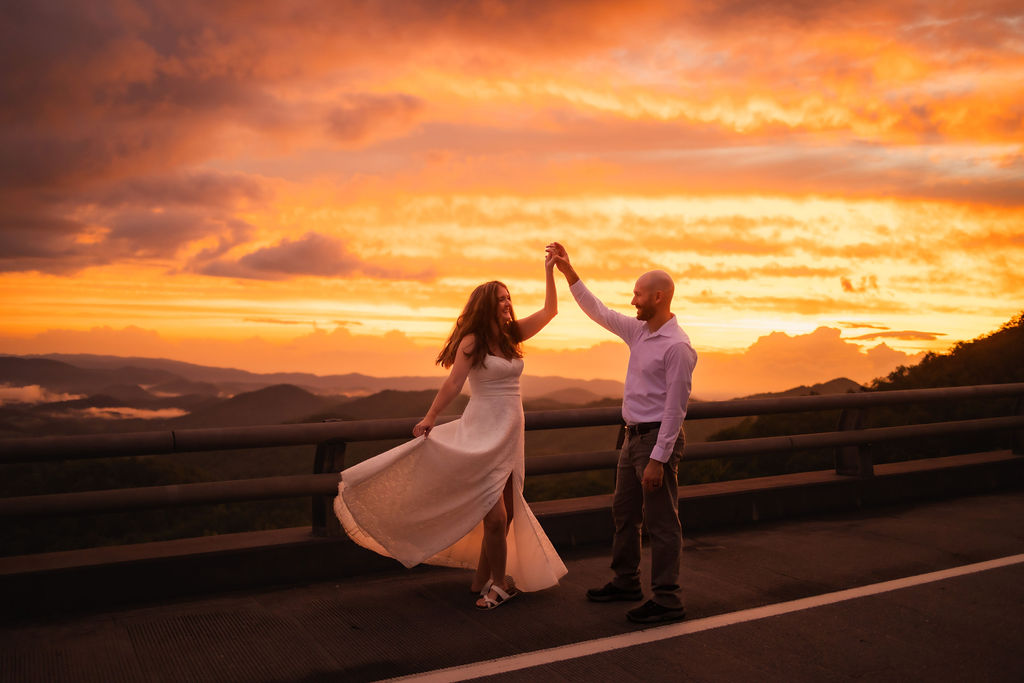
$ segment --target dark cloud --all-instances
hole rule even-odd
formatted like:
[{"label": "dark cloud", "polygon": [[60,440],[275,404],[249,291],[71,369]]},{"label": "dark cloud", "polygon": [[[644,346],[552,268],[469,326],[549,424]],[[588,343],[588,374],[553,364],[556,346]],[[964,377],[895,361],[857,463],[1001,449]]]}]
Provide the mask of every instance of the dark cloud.
[{"label": "dark cloud", "polygon": [[343,243],[332,238],[315,233],[309,233],[296,241],[286,239],[271,247],[265,247],[244,256],[238,261],[238,265],[244,269],[263,274],[271,278],[304,274],[329,277],[350,275],[358,270],[361,264],[360,259],[349,251]]},{"label": "dark cloud", "polygon": [[331,136],[346,143],[355,144],[364,143],[385,131],[396,133],[403,132],[414,124],[417,115],[424,107],[423,101],[413,96],[401,94],[383,96],[367,94],[355,94],[344,97],[341,103],[328,113],[328,129]]},{"label": "dark cloud", "polygon": [[249,238],[253,226],[233,215],[239,207],[258,205],[269,197],[260,181],[245,175],[205,172],[135,177],[119,183],[103,183],[74,192],[63,193],[50,190],[33,192],[7,188],[0,189],[0,265],[2,271],[34,271],[69,274],[84,268],[112,263],[125,258],[172,258],[184,246],[199,239],[216,239],[216,244],[205,251],[205,258],[215,258]]},{"label": "dark cloud", "polygon": [[0,210],[0,271],[41,271],[59,273],[68,273],[90,265],[95,265],[105,262],[105,258],[92,250],[78,237],[87,231],[88,226],[79,221],[73,220],[42,210],[37,213],[19,213]]},{"label": "dark cloud", "polygon": [[810,316],[827,316],[838,311],[876,316],[880,314],[890,315],[909,312],[914,309],[905,303],[882,300],[876,297],[861,297],[849,299],[839,299],[827,296],[814,296],[813,292],[807,296],[772,296],[767,294],[760,296],[742,296],[731,293],[720,293],[710,290],[705,290],[700,293],[702,304],[719,307],[724,310],[763,311],[794,313]]},{"label": "dark cloud", "polygon": [[684,280],[693,279],[738,280],[748,281],[753,279],[775,277],[791,277],[795,278],[812,277],[832,277],[838,272],[838,268],[823,268],[798,265],[794,266],[785,266],[773,263],[764,266],[744,268],[707,267],[701,264],[695,264],[675,273],[676,277]]},{"label": "dark cloud", "polygon": [[853,340],[897,339],[904,341],[933,341],[945,335],[945,333],[939,333],[915,331],[908,330],[906,331],[894,331],[876,332],[847,338]]},{"label": "dark cloud", "polygon": [[412,270],[385,267],[365,261],[350,251],[343,242],[335,238],[315,233],[309,233],[296,240],[285,239],[272,246],[259,249],[236,260],[219,259],[205,264],[193,264],[199,272],[208,275],[249,279],[278,280],[301,276],[340,278],[360,275],[371,278],[426,281],[436,278],[434,269]]},{"label": "dark cloud", "polygon": [[192,241],[203,238],[216,237],[219,244],[203,253],[208,259],[217,256],[246,240],[253,229],[246,222],[228,217],[213,217],[197,211],[186,210],[156,213],[142,211],[118,213],[102,228],[55,217],[39,216],[24,218],[0,216],[0,271],[33,271],[68,275],[88,267],[105,265],[127,259],[149,258],[162,259],[174,258],[180,249]]},{"label": "dark cloud", "polygon": [[846,277],[840,277],[840,283],[843,291],[849,293],[862,293],[870,291],[878,291],[879,287],[876,275],[866,276],[860,278],[858,283],[855,283],[850,279]]},{"label": "dark cloud", "polygon": [[836,324],[845,329],[865,329],[886,330],[890,330],[890,327],[878,323],[864,322],[844,321],[840,321]]},{"label": "dark cloud", "polygon": [[293,320],[262,317],[248,317],[243,319],[243,322],[249,322],[269,324],[290,325],[307,325],[311,324],[310,321],[300,320]]},{"label": "dark cloud", "polygon": [[195,205],[209,207],[232,207],[243,201],[261,202],[269,199],[269,193],[259,180],[246,175],[209,172],[194,172],[168,175],[129,178],[92,193],[91,198],[98,203],[110,207],[138,206]]},{"label": "dark cloud", "polygon": [[1019,23],[1024,13],[1015,0],[991,0],[971,4],[969,10],[956,3],[938,3],[925,0],[909,0],[896,3],[880,1],[836,0],[825,2],[814,0],[789,0],[785,2],[773,2],[769,0],[732,0],[725,2],[654,3],[673,16],[677,25],[695,27],[705,33],[721,35],[754,35],[758,41],[774,32],[832,30],[839,26],[851,31],[877,32],[881,27],[890,27],[890,38],[917,45],[923,49],[944,50],[958,49],[969,51],[996,46],[1013,46],[1019,39]]},{"label": "dark cloud", "polygon": [[220,236],[225,243],[217,250],[221,252],[246,240],[252,232],[252,226],[238,219],[227,216],[212,216],[201,209],[186,208],[159,212],[147,211],[122,211],[113,216],[109,222],[110,230],[104,242],[104,248],[121,255],[128,255],[138,258],[156,258],[173,256],[180,248],[193,241],[213,236]]}]

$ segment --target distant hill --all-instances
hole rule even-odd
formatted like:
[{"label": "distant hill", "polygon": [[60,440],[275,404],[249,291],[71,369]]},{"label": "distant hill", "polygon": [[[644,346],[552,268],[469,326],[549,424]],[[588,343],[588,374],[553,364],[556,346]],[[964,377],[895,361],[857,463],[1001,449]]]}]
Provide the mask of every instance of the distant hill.
[{"label": "distant hill", "polygon": [[577,406],[597,402],[607,397],[586,389],[575,387],[571,387],[547,393],[538,399],[569,405]]},{"label": "distant hill", "polygon": [[198,408],[189,415],[168,421],[174,426],[193,428],[278,424],[301,420],[323,409],[335,399],[318,396],[293,385],[283,384],[244,393],[203,408]]},{"label": "distant hill", "polygon": [[[355,374],[320,377],[301,373],[258,374],[227,368],[214,368],[168,360],[88,355],[55,355],[49,358],[0,356],[0,382],[18,386],[37,385],[55,393],[70,393],[82,398],[17,407],[10,405],[0,414],[0,434],[64,433],[271,424],[339,419],[353,420],[422,416],[430,406],[441,380],[436,377],[377,378]],[[554,410],[584,406],[612,405],[621,400],[622,386],[619,382],[526,376],[521,379],[526,410]],[[124,408],[155,411],[170,408],[188,410],[184,417],[101,421],[89,409],[106,409]],[[843,378],[810,387],[802,386],[772,395],[797,395],[861,390],[856,383]],[[736,424],[734,419],[693,422],[687,428],[690,441],[701,441],[720,429]],[[464,393],[446,409],[446,414],[460,414],[469,398]],[[328,387],[357,392],[354,396],[343,391],[325,396]],[[290,378],[302,383],[284,382],[266,384],[270,379]],[[398,388],[369,389],[393,383]]]},{"label": "distant hill", "polygon": [[102,388],[99,393],[102,395],[108,396],[124,402],[119,405],[134,405],[140,403],[154,400],[157,397],[136,384],[114,384]]},{"label": "distant hill", "polygon": [[[351,420],[411,417],[422,417],[428,410],[437,392],[433,389],[419,391],[404,391],[386,390],[367,396],[339,402],[335,401],[325,410],[316,415],[310,416],[307,421],[319,419],[338,419]],[[443,414],[460,414],[469,398],[463,394],[456,398],[446,409]]]},{"label": "distant hill", "polygon": [[847,378],[838,378],[822,383],[815,384],[811,386],[802,385],[780,392],[760,393],[747,396],[742,398],[764,398],[798,396],[817,395],[825,395],[841,393],[855,393],[865,391],[865,387],[854,381]]},{"label": "distant hill", "polygon": [[223,392],[220,387],[208,382],[198,382],[180,378],[175,379],[150,387],[150,392],[156,395],[178,395],[195,394],[211,396],[217,396]]},{"label": "distant hill", "polygon": [[114,370],[105,369],[85,368],[54,360],[41,358],[27,358],[15,356],[0,356],[0,383],[16,386],[37,385],[56,392],[79,394],[97,393],[106,387],[113,385],[152,385],[177,379],[173,374],[154,368],[143,368],[125,364]]},{"label": "distant hill", "polygon": [[[94,393],[105,385],[128,382],[141,385],[152,391],[170,392],[167,387],[193,385],[182,390],[187,393],[228,394],[243,393],[278,384],[291,384],[312,393],[328,395],[367,395],[386,390],[414,391],[437,390],[442,380],[440,376],[412,376],[378,377],[354,373],[321,376],[309,373],[255,373],[236,369],[204,366],[166,359],[110,356],[87,354],[47,354],[39,356],[0,356],[0,377],[0,383],[10,383],[20,386],[36,384],[55,391],[67,392],[69,384],[61,379],[61,374],[78,378],[74,393]],[[584,380],[554,376],[540,377],[527,374],[522,377],[521,386],[524,397],[535,398],[568,388],[578,388],[591,392],[599,397],[622,397],[622,382],[610,380]],[[135,374],[141,370],[150,370],[152,375]],[[58,364],[44,372],[45,363]]]}]

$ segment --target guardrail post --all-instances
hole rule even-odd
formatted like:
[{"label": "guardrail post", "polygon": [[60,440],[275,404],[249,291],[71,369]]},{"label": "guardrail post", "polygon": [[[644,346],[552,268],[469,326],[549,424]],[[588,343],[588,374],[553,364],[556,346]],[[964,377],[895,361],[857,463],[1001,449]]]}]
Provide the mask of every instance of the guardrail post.
[{"label": "guardrail post", "polygon": [[[873,477],[873,463],[868,444],[844,446],[835,448],[835,468],[837,474],[846,476],[867,477]],[[841,412],[837,427],[838,431],[858,430],[862,428],[865,410],[858,408],[844,408]]]},{"label": "guardrail post", "polygon": [[[1013,454],[1024,455],[1024,429],[1017,429],[1012,432],[1011,439],[1011,446]],[[1015,401],[1014,414],[1019,416],[1024,415],[1024,395],[1018,395]]]},{"label": "guardrail post", "polygon": [[[317,536],[338,536],[343,534],[340,524],[333,512],[333,495],[313,495],[312,500],[312,533]],[[347,442],[338,440],[331,440],[324,442],[318,443],[314,460],[314,473],[340,472],[344,467],[344,461]]]}]

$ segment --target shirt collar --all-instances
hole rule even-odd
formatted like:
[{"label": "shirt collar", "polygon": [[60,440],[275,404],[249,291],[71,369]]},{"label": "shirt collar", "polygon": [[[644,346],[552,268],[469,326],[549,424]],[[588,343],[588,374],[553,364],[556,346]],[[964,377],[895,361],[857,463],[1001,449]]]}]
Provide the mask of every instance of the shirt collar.
[{"label": "shirt collar", "polygon": [[[674,313],[657,331],[653,332],[650,331],[648,326],[647,331],[646,338],[651,338],[659,336],[677,336],[680,330],[677,317]],[[647,326],[645,322],[645,327]]]}]

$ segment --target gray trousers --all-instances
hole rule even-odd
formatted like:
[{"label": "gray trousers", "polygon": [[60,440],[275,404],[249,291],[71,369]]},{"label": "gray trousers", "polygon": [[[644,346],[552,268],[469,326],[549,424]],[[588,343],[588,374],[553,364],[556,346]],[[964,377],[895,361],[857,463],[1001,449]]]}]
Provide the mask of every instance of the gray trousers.
[{"label": "gray trousers", "polygon": [[616,575],[612,583],[621,589],[632,590],[641,588],[639,566],[641,558],[641,529],[645,526],[651,549],[651,584],[654,602],[668,608],[682,608],[680,587],[678,583],[682,545],[682,533],[678,513],[678,464],[684,448],[684,437],[681,431],[668,462],[664,464],[663,486],[645,493],[641,485],[643,473],[657,440],[657,429],[644,434],[627,437],[619,455],[613,504],[613,515],[615,527],[611,567]]}]

